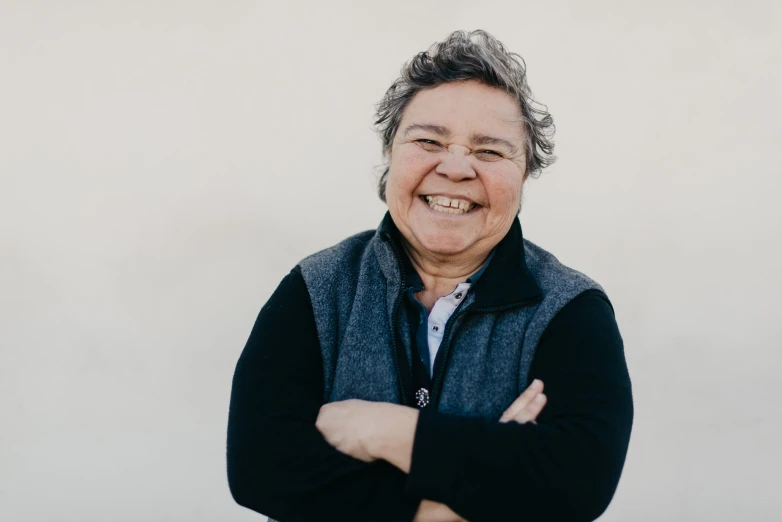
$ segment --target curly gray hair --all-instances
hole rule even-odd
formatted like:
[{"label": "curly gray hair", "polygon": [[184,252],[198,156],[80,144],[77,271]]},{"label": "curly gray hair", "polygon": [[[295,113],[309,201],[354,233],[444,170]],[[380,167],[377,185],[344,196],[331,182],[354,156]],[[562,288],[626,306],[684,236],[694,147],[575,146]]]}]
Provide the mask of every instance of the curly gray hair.
[{"label": "curly gray hair", "polygon": [[[519,102],[525,138],[526,173],[534,178],[538,177],[541,171],[555,161],[553,137],[555,126],[546,106],[535,101],[526,80],[526,64],[520,55],[508,52],[498,40],[483,30],[469,31],[454,31],[444,41],[433,44],[428,51],[420,53],[403,66],[400,77],[387,90],[382,100],[377,104],[374,125],[381,137],[384,156],[388,159],[395,134],[401,121],[404,109],[418,91],[451,82],[469,80],[477,80],[485,84],[505,91]],[[378,193],[381,200],[385,202],[386,185],[389,169],[386,163],[378,182]]]}]

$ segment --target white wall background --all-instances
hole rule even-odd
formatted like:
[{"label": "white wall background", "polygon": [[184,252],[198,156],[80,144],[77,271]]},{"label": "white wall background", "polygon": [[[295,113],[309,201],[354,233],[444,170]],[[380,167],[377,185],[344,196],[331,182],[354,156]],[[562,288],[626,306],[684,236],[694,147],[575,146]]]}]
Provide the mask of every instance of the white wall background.
[{"label": "white wall background", "polygon": [[12,522],[250,521],[264,518],[232,503],[225,475],[225,429],[232,371],[258,311],[282,277],[301,257],[379,223],[385,208],[374,196],[374,167],[380,163],[379,142],[370,129],[374,106],[406,60],[455,29],[485,28],[526,59],[532,89],[556,118],[558,164],[528,184],[521,218],[526,236],[602,283],[615,305],[635,389],[636,419],[625,474],[603,521],[782,521],[782,408],[780,402],[782,255],[782,169],[778,160],[782,135],[782,9],[774,1],[564,1],[227,2],[183,1],[103,2],[0,0],[0,520]]}]

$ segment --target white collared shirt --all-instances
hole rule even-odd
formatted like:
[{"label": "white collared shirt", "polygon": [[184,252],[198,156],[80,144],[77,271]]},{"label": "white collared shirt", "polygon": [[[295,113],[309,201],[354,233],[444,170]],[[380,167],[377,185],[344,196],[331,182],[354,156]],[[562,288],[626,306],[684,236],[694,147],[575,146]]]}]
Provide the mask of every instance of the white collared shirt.
[{"label": "white collared shirt", "polygon": [[459,305],[464,299],[472,283],[464,282],[458,284],[452,293],[442,297],[437,300],[428,316],[428,343],[430,367],[428,368],[430,377],[433,373],[434,364],[439,347],[442,341],[446,323]]}]

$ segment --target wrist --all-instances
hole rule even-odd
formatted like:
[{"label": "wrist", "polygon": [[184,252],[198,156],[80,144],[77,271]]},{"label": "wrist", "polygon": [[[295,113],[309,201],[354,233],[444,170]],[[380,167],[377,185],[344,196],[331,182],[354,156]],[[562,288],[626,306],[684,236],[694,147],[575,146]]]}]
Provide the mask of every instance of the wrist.
[{"label": "wrist", "polygon": [[447,505],[425,499],[421,503],[415,515],[413,522],[468,522],[450,509]]},{"label": "wrist", "polygon": [[371,433],[365,442],[365,449],[373,458],[386,460],[395,465],[401,454],[412,453],[412,444],[418,419],[419,411],[410,407],[387,403],[379,411]]}]

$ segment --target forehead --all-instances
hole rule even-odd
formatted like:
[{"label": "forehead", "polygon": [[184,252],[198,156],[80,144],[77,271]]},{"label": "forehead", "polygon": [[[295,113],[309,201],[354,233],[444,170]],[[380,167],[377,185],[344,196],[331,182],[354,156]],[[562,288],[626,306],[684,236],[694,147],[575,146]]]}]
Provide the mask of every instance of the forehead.
[{"label": "forehead", "polygon": [[499,132],[508,137],[523,137],[522,117],[518,102],[508,94],[498,89],[473,80],[468,81],[452,82],[418,92],[405,108],[401,122],[401,126],[412,124],[431,124],[444,126],[456,134],[476,132]]}]

